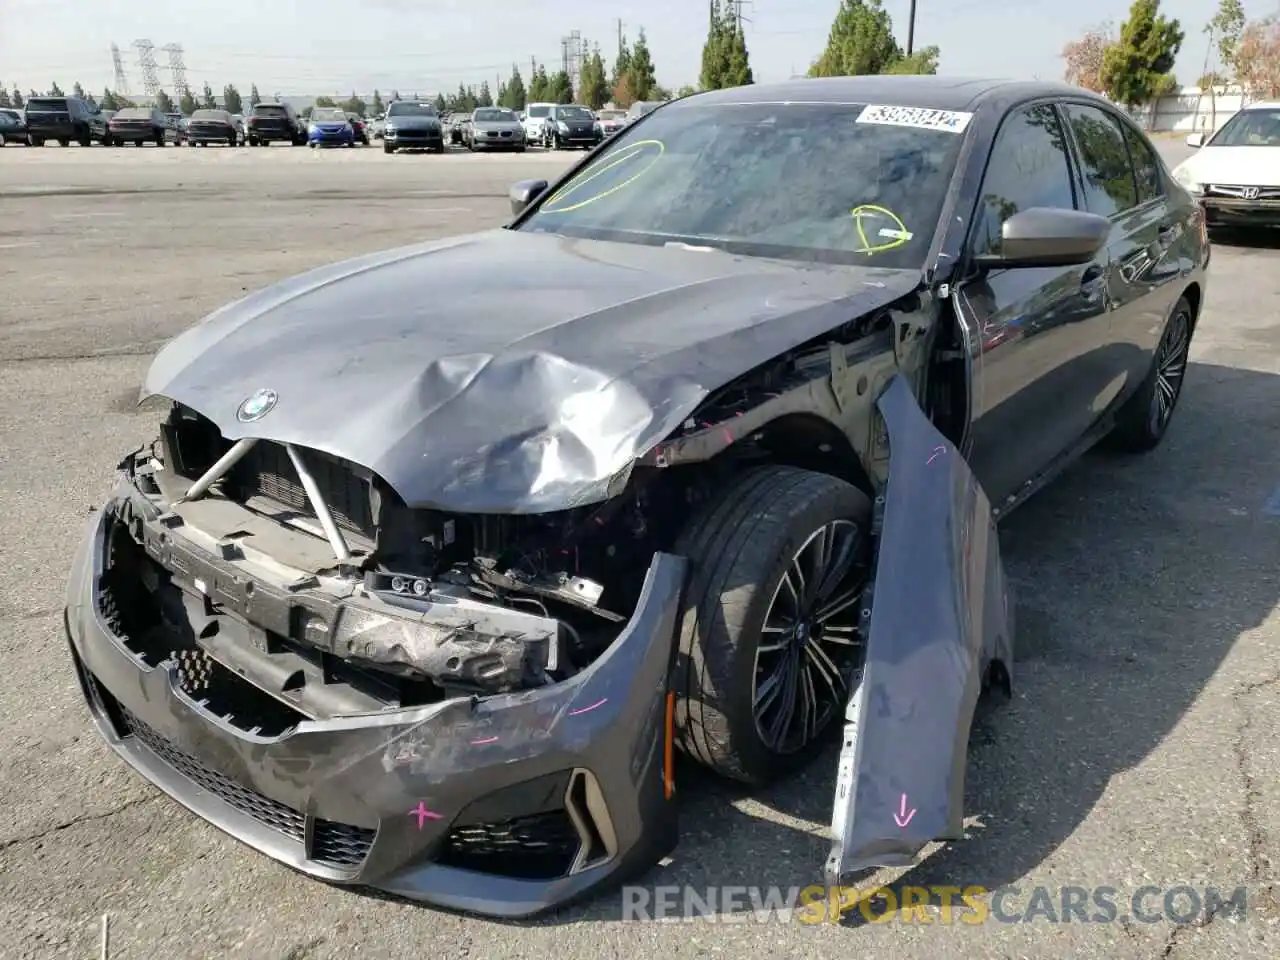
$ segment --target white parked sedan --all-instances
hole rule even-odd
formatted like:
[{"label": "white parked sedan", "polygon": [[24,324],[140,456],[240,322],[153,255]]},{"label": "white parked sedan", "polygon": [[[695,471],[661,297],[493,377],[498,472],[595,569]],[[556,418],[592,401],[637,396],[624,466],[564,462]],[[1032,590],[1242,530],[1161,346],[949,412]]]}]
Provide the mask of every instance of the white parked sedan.
[{"label": "white parked sedan", "polygon": [[1252,104],[1233,115],[1220,130],[1206,141],[1203,133],[1193,133],[1186,138],[1187,145],[1198,148],[1197,153],[1174,169],[1174,179],[1200,199],[1205,208],[1209,226],[1280,226],[1280,102]]}]

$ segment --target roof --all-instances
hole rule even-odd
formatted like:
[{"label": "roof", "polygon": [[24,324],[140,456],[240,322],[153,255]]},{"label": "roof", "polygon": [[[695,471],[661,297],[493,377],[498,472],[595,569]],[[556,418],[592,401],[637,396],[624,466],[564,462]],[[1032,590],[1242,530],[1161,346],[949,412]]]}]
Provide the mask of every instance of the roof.
[{"label": "roof", "polygon": [[1273,110],[1280,109],[1280,101],[1261,101],[1247,104],[1241,108],[1242,111],[1262,109]]},{"label": "roof", "polygon": [[922,107],[942,110],[973,111],[980,103],[990,100],[1016,101],[1042,96],[1081,96],[1096,98],[1092,93],[1065,83],[992,78],[943,77],[931,75],[862,75],[845,77],[802,78],[769,84],[760,84],[706,92],[682,99],[677,103],[696,103],[700,105],[719,103],[815,102],[820,103],[882,103],[899,106]]}]

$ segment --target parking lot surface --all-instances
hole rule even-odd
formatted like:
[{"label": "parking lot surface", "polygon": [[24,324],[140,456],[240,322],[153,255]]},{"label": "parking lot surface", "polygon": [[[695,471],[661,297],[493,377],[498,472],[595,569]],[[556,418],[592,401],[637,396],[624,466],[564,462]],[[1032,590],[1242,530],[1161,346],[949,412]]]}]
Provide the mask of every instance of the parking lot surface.
[{"label": "parking lot surface", "polygon": [[[953,923],[935,906],[904,922],[811,926],[743,915],[683,923],[625,922],[617,892],[530,924],[499,924],[324,885],[258,855],[186,813],[118,761],[92,732],[66,653],[59,620],[65,576],[86,512],[101,501],[120,455],[154,436],[155,412],[133,405],[148,359],[164,341],[224,302],[313,266],[381,248],[493,226],[506,220],[508,182],[555,175],[578,155],[383,155],[381,151],[82,149],[0,149],[0,497],[6,525],[0,555],[0,955],[97,957],[102,914],[110,915],[111,958],[555,957],[574,960],[619,956],[930,957],[1210,958],[1280,956],[1280,889],[1274,886],[1280,830],[1280,483],[1280,251],[1274,246],[1217,244],[1182,404],[1163,446],[1143,459],[1095,453],[1009,518],[1000,538],[1019,602],[1014,700],[983,707],[973,735],[967,782],[968,839],[933,850],[920,865],[858,882],[1019,888],[1004,913],[1024,911],[1036,886],[1050,887],[1059,921],[1061,887],[1116,887],[1123,922]],[[829,751],[798,780],[749,795],[681,769],[683,840],[671,860],[639,881],[644,885],[804,886],[820,881],[836,754]],[[1141,887],[1250,888],[1245,920],[1219,915],[1180,926],[1129,918],[1126,898]]]}]

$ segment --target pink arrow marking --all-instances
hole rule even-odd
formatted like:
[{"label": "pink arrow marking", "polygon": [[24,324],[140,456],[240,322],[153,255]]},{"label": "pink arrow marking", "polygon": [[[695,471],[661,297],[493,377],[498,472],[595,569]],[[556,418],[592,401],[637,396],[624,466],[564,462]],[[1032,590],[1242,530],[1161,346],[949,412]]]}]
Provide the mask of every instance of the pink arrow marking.
[{"label": "pink arrow marking", "polygon": [[410,811],[408,815],[418,817],[418,829],[421,830],[425,820],[438,820],[443,819],[443,815],[430,810],[426,808],[424,802],[420,801],[418,805],[415,809]]},{"label": "pink arrow marking", "polygon": [[907,809],[907,795],[902,793],[900,803],[900,811],[894,814],[894,818],[897,825],[901,828],[905,828],[910,822],[917,811],[916,808]]}]

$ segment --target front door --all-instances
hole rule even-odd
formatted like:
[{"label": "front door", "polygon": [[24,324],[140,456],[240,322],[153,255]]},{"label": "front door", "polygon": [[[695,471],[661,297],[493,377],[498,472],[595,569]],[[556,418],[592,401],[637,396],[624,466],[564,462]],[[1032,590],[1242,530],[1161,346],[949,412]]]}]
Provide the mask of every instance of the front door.
[{"label": "front door", "polygon": [[[1100,416],[1100,403],[1115,375],[1107,349],[1111,339],[1109,274],[1109,253],[1103,251],[1093,262],[1079,266],[993,270],[960,286],[956,305],[971,335],[974,371],[969,461],[976,476],[998,509],[1049,466],[1062,452],[1071,448]],[[969,241],[975,255],[997,249],[1003,223],[1016,212],[1032,208],[1083,209],[1060,114],[1052,103],[1016,107],[1004,120],[992,148]]]}]

